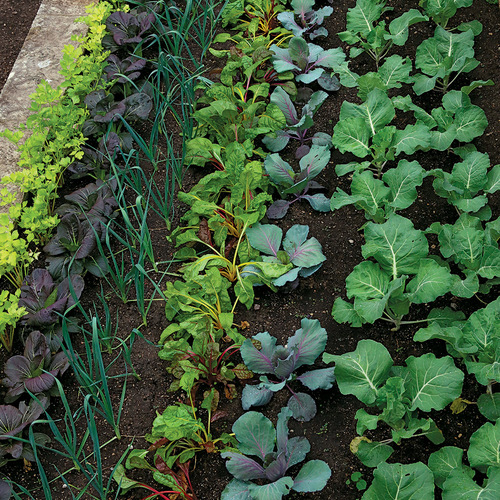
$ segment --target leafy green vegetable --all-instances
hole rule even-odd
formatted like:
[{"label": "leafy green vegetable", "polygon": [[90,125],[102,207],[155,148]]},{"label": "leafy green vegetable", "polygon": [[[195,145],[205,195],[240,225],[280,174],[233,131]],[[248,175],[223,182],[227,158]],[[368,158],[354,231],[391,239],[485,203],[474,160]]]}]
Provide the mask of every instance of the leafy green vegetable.
[{"label": "leafy green vegetable", "polygon": [[277,17],[283,26],[292,32],[294,36],[300,37],[309,36],[311,40],[320,36],[328,36],[328,32],[325,27],[321,26],[325,18],[330,16],[333,12],[333,8],[328,6],[313,10],[314,0],[292,0],[291,5],[293,12],[288,11],[279,13]]},{"label": "leafy green vegetable", "polygon": [[[261,382],[258,386],[246,385],[243,390],[242,397],[242,407],[246,410],[253,406],[258,406],[266,404],[270,401],[274,393],[286,387],[290,389],[288,384],[296,380],[300,381],[303,385],[311,390],[331,388],[334,380],[334,369],[330,368],[307,371],[298,376],[294,371],[304,365],[312,365],[316,359],[323,351],[326,345],[327,333],[320,325],[318,320],[312,320],[305,318],[301,320],[301,327],[293,336],[288,339],[286,346],[276,345],[277,339],[265,331],[252,337],[262,345],[260,351],[249,338],[243,342],[240,351],[244,362],[249,369],[256,373],[274,375],[278,381],[269,380],[267,376],[260,377]],[[310,421],[316,413],[316,404],[309,394],[291,391],[292,395],[289,400],[288,405],[295,419],[302,421]]]},{"label": "leafy green vegetable", "polygon": [[[408,313],[411,303],[420,304],[432,301],[450,291],[453,279],[448,267],[440,265],[436,260],[429,258],[427,241],[423,231],[416,230],[411,221],[393,213],[384,224],[367,223],[365,231],[365,243],[362,248],[362,253],[365,258],[373,257],[376,262],[365,261],[356,266],[346,280],[347,296],[354,299],[353,305],[337,297],[332,310],[332,314],[337,322],[347,322],[354,326],[360,326],[364,323],[371,323],[380,318],[394,324],[397,331],[402,323],[402,318]],[[409,275],[414,276],[407,284]]]},{"label": "leafy green vegetable", "polygon": [[[288,437],[288,421],[292,415],[291,409],[284,408],[280,411],[275,431],[272,422],[261,414],[253,411],[245,413],[233,425],[232,429],[238,442],[238,452],[223,452],[222,457],[230,459],[226,463],[227,470],[235,477],[222,493],[221,500],[228,500],[233,498],[236,493],[238,498],[260,500],[279,500],[293,490],[299,492],[307,492],[322,491],[331,475],[331,471],[326,463],[320,460],[309,461],[304,464],[294,479],[286,474],[289,468],[303,461],[310,449],[309,441],[304,437]],[[268,482],[264,484],[251,482],[258,479]],[[262,464],[246,455],[257,456]]]},{"label": "leafy green vegetable", "polygon": [[[323,362],[335,362],[336,381],[342,394],[352,394],[367,406],[379,408],[378,414],[370,414],[361,408],[356,414],[358,437],[353,440],[350,446],[364,464],[373,467],[386,460],[393,450],[388,446],[391,441],[399,445],[401,440],[424,435],[437,445],[445,439],[431,418],[419,418],[419,410],[425,412],[443,409],[460,395],[464,378],[463,372],[456,368],[451,357],[436,358],[432,353],[418,357],[410,356],[406,361],[406,367],[395,367],[388,351],[383,345],[371,340],[360,340],[355,351],[341,355],[323,354]],[[379,422],[385,422],[391,429],[392,438],[382,443],[372,442],[362,435],[367,431],[377,428]]]},{"label": "leafy green vegetable", "polygon": [[441,26],[437,26],[433,37],[423,41],[417,49],[416,54],[415,65],[422,73],[415,75],[413,89],[418,96],[436,87],[443,92],[447,91],[450,85],[463,73],[468,73],[477,67],[480,62],[474,58],[474,33],[470,29],[462,33],[455,34],[445,30]]}]

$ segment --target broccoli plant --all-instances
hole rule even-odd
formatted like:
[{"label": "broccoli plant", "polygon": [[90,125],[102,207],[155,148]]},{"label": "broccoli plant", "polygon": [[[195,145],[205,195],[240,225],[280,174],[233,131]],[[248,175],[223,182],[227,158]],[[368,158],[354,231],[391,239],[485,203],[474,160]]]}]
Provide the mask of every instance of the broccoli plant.
[{"label": "broccoli plant", "polygon": [[[232,429],[238,442],[238,452],[222,452],[222,458],[229,458],[225,465],[234,478],[222,493],[221,500],[229,500],[237,497],[241,500],[279,500],[292,490],[298,492],[308,492],[321,491],[326,485],[331,475],[331,470],[323,460],[312,460],[305,463],[293,480],[287,471],[293,466],[302,462],[310,449],[310,442],[304,436],[288,438],[288,421],[292,415],[290,408],[283,408],[279,414],[275,430],[271,421],[260,413],[251,411],[244,414],[234,423]],[[250,457],[255,456],[259,458],[263,465]],[[259,479],[259,483],[252,482]]]},{"label": "broccoli plant", "polygon": [[295,419],[302,421],[309,421],[316,415],[316,405],[314,399],[306,393],[294,392],[288,385],[298,379],[306,387],[311,390],[331,388],[335,379],[333,368],[318,369],[304,372],[299,375],[294,372],[304,365],[312,365],[325,348],[328,334],[318,321],[305,318],[301,320],[301,327],[293,336],[289,338],[285,346],[277,345],[277,339],[266,332],[259,333],[252,338],[260,344],[260,349],[256,348],[252,340],[246,339],[241,346],[240,352],[244,362],[248,369],[255,373],[273,375],[277,380],[269,380],[267,376],[260,376],[261,383],[257,385],[246,385],[242,394],[242,407],[246,410],[253,406],[259,406],[267,404],[271,399],[274,393],[287,386],[292,394],[288,402],[288,408]]}]

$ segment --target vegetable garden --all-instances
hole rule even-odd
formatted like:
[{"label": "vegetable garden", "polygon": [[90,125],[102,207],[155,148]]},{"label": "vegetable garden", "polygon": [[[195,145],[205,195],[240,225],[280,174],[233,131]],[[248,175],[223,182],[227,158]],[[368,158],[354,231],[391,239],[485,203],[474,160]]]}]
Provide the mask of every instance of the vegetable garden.
[{"label": "vegetable garden", "polygon": [[0,406],[2,471],[0,498],[127,498],[277,500],[282,498],[445,499],[500,498],[500,364],[500,191],[498,59],[500,36],[499,7],[488,0],[343,0],[337,4],[319,0],[189,0],[185,1],[115,0],[88,7],[88,34],[78,49],[67,47],[60,63],[65,82],[55,90],[43,81],[32,98],[32,115],[22,129],[1,134],[20,145],[22,171],[1,181],[16,184],[26,197],[18,203],[2,185],[2,204],[9,212],[0,216],[0,327],[4,404]]}]

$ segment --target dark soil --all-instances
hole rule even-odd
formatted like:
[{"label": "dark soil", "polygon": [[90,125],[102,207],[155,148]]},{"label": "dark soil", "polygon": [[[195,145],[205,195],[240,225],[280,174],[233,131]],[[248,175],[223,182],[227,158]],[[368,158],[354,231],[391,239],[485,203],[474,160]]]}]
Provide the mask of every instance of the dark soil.
[{"label": "dark soil", "polygon": [[[362,233],[358,230],[366,221],[362,212],[350,207],[326,214],[315,212],[306,204],[293,204],[286,218],[277,224],[285,230],[297,223],[310,225],[310,234],[320,241],[327,259],[322,268],[310,278],[302,280],[297,289],[288,294],[259,289],[254,306],[249,310],[238,308],[236,322],[245,321],[250,324],[244,335],[250,336],[266,330],[283,341],[297,330],[303,317],[317,318],[329,334],[327,352],[340,354],[354,350],[359,340],[369,338],[382,343],[388,348],[396,364],[403,364],[406,357],[433,351],[438,357],[447,354],[444,345],[436,341],[418,345],[411,340],[418,326],[404,325],[399,332],[392,332],[385,322],[357,329],[335,323],[330,313],[335,297],[345,297],[345,278],[361,260]],[[323,492],[313,494],[291,494],[288,498],[353,500],[362,497],[354,484],[345,484],[352,472],[361,471],[365,480],[371,481],[371,470],[364,467],[350,451],[349,444],[356,435],[354,415],[361,406],[355,398],[342,396],[335,386],[331,391],[313,394],[318,406],[318,415],[309,423],[291,423],[293,434],[307,436],[312,445],[307,459],[323,459],[331,466],[332,476]],[[144,448],[149,445],[143,438],[150,430],[157,411],[161,412],[182,395],[167,392],[171,379],[165,370],[165,362],[159,359],[154,346],[140,339],[134,344],[132,362],[141,380],[129,378],[120,428],[122,435],[121,441],[114,440],[102,448],[103,471],[106,476],[128,447]],[[498,61],[500,42],[500,14],[497,8],[481,0],[476,0],[473,7],[459,11],[452,23],[475,19],[483,22],[484,32],[476,38],[476,56],[482,63],[473,73],[473,79],[492,79],[499,82]],[[143,326],[134,301],[124,304],[103,284],[113,316],[118,312],[119,330],[124,338],[137,327],[149,342],[156,343],[167,324],[162,301],[152,302],[147,326]],[[474,91],[471,100],[485,110],[490,124],[485,134],[474,142],[480,151],[489,152],[492,164],[500,162],[500,88],[499,84]],[[191,476],[199,500],[218,500],[230,477],[219,454],[200,454]],[[449,409],[431,415],[445,435],[445,444],[467,449],[470,435],[486,421],[471,404],[463,413],[454,416]],[[434,221],[455,222],[456,211],[435,194],[428,179],[419,191],[419,199],[402,214],[412,220],[417,228],[425,229]],[[316,117],[316,129],[331,133],[344,100],[355,101],[356,91],[342,88],[327,101]],[[427,462],[428,456],[438,448],[423,438],[410,440],[397,449],[390,461],[404,463]],[[355,4],[354,0],[335,2],[335,14],[325,20],[330,34],[324,45],[331,48],[338,45],[337,32],[344,30],[347,9]],[[166,261],[172,257],[173,249],[167,242],[168,231],[160,217],[152,217],[150,224],[157,260]],[[329,197],[337,187],[348,190],[349,180],[335,176],[334,166],[352,159],[332,150],[332,160],[318,181],[327,187]],[[227,418],[213,424],[212,433],[230,432],[231,425],[242,412],[239,399],[231,401],[221,399],[220,409],[227,411]],[[414,58],[415,49],[422,40],[433,34],[432,22],[411,27],[408,45],[397,50]],[[442,168],[449,171],[455,160],[447,152],[422,153],[417,158],[425,169]],[[38,484],[36,471],[24,471],[15,463],[8,471],[13,479],[30,488]],[[63,378],[66,394],[74,411],[82,404],[83,398],[70,373]],[[88,276],[82,301],[86,310],[90,309],[101,284]],[[289,397],[283,390],[261,411],[273,420]],[[72,465],[46,454],[42,459],[50,478]],[[436,304],[415,306],[408,319],[424,319],[432,307],[450,305],[450,297],[445,297]],[[397,0],[388,2],[395,10],[387,14],[388,20],[417,5],[417,1]],[[466,377],[463,397],[474,402],[482,391],[473,378]],[[477,300],[454,299],[453,306],[468,313],[482,306]],[[370,59],[359,56],[351,68],[361,74],[375,69]],[[187,191],[204,173],[191,168],[182,187]],[[113,433],[107,424],[99,420],[100,442],[104,443],[113,438]],[[81,489],[86,485],[81,475],[71,472],[65,476],[69,484]],[[71,498],[59,480],[53,487],[53,499]],[[418,103],[426,107],[434,106],[441,96],[428,93]],[[129,476],[154,485],[150,474],[143,471],[130,471]],[[110,380],[114,401],[119,402],[122,379]],[[132,490],[125,498],[136,499],[147,497],[146,490]],[[494,217],[500,216],[500,198],[490,199]],[[183,208],[177,205],[172,228],[177,224]],[[208,59],[206,65],[209,72],[221,62]],[[64,416],[61,409],[52,409],[55,418]],[[386,438],[388,434],[381,430],[374,438]],[[122,364],[111,373],[125,372]],[[147,286],[146,295],[152,293],[152,286]],[[80,418],[81,433],[85,430]],[[72,189],[71,183],[63,189]],[[320,38],[315,43],[323,44]]]},{"label": "dark soil", "polygon": [[0,93],[4,85],[20,51],[41,3],[41,0],[3,0],[0,10],[0,40],[2,40],[2,47],[0,51]]}]

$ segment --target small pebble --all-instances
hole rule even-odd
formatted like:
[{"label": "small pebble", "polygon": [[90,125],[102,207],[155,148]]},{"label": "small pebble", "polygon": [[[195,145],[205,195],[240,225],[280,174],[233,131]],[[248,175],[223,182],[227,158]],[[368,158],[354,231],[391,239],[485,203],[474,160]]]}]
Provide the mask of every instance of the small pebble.
[{"label": "small pebble", "polygon": [[260,309],[261,308],[260,304],[254,304],[254,310],[256,310],[256,311]]},{"label": "small pebble", "polygon": [[355,243],[354,242],[354,240],[350,239],[347,241],[351,244]]}]

